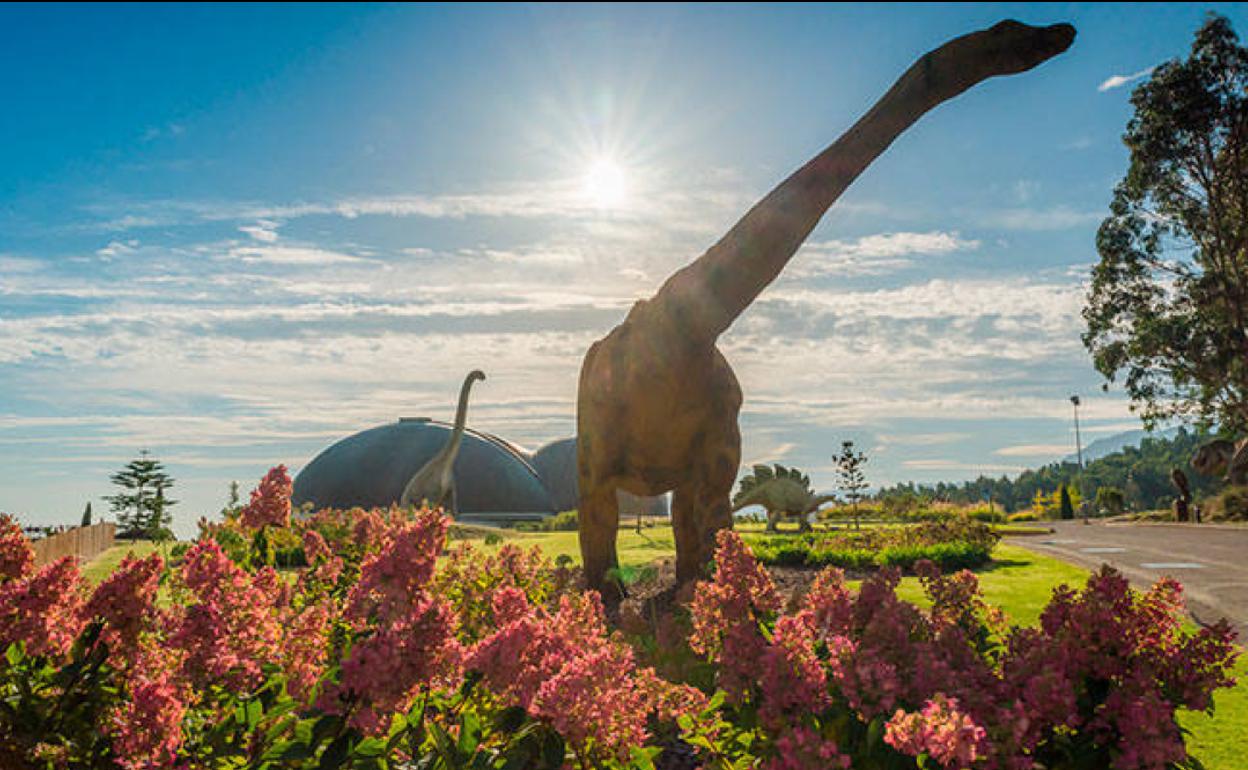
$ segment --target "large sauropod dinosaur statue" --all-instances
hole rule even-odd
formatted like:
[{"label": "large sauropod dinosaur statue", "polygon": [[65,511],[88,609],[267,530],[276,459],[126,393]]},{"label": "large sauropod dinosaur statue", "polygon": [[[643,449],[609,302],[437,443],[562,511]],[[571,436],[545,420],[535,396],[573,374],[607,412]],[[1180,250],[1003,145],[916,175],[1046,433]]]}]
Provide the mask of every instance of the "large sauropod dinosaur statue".
[{"label": "large sauropod dinosaur statue", "polygon": [[400,499],[400,506],[419,505],[425,503],[446,508],[454,515],[458,514],[456,489],[453,468],[463,438],[469,395],[472,385],[479,380],[485,380],[485,374],[479,370],[473,370],[466,377],[461,387],[453,430],[442,449],[414,474],[405,487]]},{"label": "large sauropod dinosaur statue", "polygon": [[741,454],[737,419],[743,396],[732,370],[714,342],[780,272],[824,214],[858,175],[924,113],[990,77],[1023,72],[1066,50],[1075,38],[1074,27],[1064,24],[1041,28],[1007,20],[992,27],[953,40],[920,58],[867,113],[838,140],[777,186],[702,256],[671,276],[651,300],[637,302],[621,324],[590,348],[583,362],[578,391],[578,464],[580,499],[580,543],[588,586],[602,590],[606,573],[616,565],[617,487],[640,496],[674,490],[672,515],[677,553],[677,578],[681,583],[698,577],[712,556],[716,531],[731,526],[730,497]]}]

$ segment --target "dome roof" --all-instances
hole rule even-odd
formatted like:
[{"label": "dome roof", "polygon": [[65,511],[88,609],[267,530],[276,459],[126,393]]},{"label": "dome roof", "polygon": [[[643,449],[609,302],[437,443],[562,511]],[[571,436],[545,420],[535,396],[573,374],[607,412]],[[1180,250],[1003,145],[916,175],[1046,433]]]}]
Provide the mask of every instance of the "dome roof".
[{"label": "dome roof", "polygon": [[531,454],[530,462],[549,493],[552,503],[557,511],[567,511],[578,507],[577,447],[575,438],[568,438],[546,444]]},{"label": "dome roof", "polygon": [[[297,506],[310,501],[317,508],[383,507],[397,503],[409,479],[443,447],[453,426],[424,418],[407,418],[351,435],[324,450],[298,473],[294,481],[293,501]],[[529,513],[550,514],[559,511],[535,470],[519,449],[495,436],[467,429],[454,466],[459,513]]]},{"label": "dome roof", "polygon": [[[551,442],[541,447],[530,455],[529,460],[548,492],[556,511],[564,511],[579,508],[578,490],[577,449],[576,437]],[[667,495],[651,497],[638,497],[623,491],[617,493],[620,514],[627,516],[641,515],[666,517],[669,513]]]}]

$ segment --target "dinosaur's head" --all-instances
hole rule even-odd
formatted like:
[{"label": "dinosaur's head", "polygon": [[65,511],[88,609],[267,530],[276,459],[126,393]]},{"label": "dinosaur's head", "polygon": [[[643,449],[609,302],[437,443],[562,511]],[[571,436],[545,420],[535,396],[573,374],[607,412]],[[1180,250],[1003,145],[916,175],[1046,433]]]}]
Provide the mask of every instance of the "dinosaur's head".
[{"label": "dinosaur's head", "polygon": [[1043,27],[1032,26],[1013,20],[1005,20],[984,31],[986,52],[996,60],[999,74],[1013,74],[1026,71],[1067,50],[1076,38],[1076,30],[1072,25],[1064,23]]},{"label": "dinosaur's head", "polygon": [[949,42],[927,56],[930,72],[939,80],[959,84],[958,92],[987,78],[1024,72],[1067,50],[1073,42],[1076,33],[1074,27],[1068,24],[1060,24],[1044,27],[1031,26],[1014,20],[1005,20],[989,28],[963,36]]},{"label": "dinosaur's head", "polygon": [[472,370],[467,376],[467,381],[483,381],[486,379],[486,375],[480,370]]}]

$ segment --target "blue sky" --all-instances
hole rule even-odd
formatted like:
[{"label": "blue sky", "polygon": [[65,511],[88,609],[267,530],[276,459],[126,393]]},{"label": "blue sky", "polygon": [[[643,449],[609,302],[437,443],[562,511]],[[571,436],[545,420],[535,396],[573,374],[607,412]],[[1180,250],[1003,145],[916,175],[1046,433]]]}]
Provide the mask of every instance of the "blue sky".
[{"label": "blue sky", "polygon": [[463,373],[480,366],[490,378],[476,389],[471,425],[531,446],[573,434],[576,380],[583,351],[668,275],[716,240],[756,198],[848,127],[916,57],[954,36],[1006,19],[1075,23],[1080,35],[1070,52],[1028,74],[989,82],[928,115],[855,183],[783,274],[720,341],[744,386],[744,460],[798,464],[822,487],[833,486],[832,456],[846,438],[866,449],[873,484],[1013,473],[1071,452],[1070,392],[1083,396],[1086,441],[1138,426],[1117,389],[1104,393],[1080,341],[1080,310],[1097,227],[1127,160],[1119,139],[1129,115],[1130,77],[1186,52],[1206,10],[1225,12],[1242,32],[1248,14],[1232,5],[980,5],[943,6],[0,6],[0,431],[0,507],[36,524],[75,521],[85,502],[109,493],[108,474],[146,447],[178,478],[176,529],[187,535],[197,517],[220,509],[230,479],[249,487],[276,462],[298,468],[339,437],[407,415],[448,419]]}]

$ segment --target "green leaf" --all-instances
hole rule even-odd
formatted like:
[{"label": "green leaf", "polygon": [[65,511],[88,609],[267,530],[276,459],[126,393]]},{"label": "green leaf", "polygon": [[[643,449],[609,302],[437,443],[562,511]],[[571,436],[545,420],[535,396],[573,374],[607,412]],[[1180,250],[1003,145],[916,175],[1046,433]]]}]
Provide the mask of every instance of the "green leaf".
[{"label": "green leaf", "polygon": [[336,770],[344,765],[351,750],[350,736],[345,734],[340,736],[330,743],[321,756],[318,766],[318,770]]},{"label": "green leaf", "polygon": [[466,708],[461,716],[459,737],[457,748],[460,755],[466,757],[475,753],[480,742],[481,734],[481,721],[476,712]]},{"label": "green leaf", "polygon": [[373,737],[369,737],[357,744],[353,749],[351,755],[354,758],[370,758],[383,756],[387,754],[387,746],[385,742],[379,738]]}]

